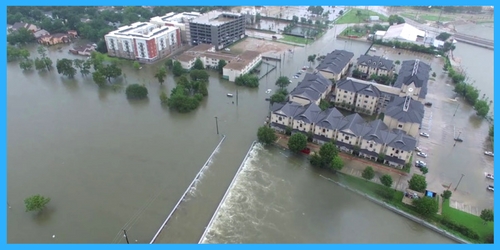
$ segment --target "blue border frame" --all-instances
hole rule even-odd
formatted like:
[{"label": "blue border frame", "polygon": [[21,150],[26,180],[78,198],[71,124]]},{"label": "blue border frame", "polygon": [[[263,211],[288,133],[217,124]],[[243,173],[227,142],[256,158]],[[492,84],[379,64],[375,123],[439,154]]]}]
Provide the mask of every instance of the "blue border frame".
[{"label": "blue border frame", "polygon": [[[376,6],[391,5],[401,5],[406,3],[394,0],[371,1],[367,0],[354,0],[342,4],[338,2],[319,0],[315,0],[314,3],[295,0],[289,1],[265,1],[261,0],[247,1],[240,1],[236,5],[234,1],[222,0],[209,1],[211,5],[223,6],[246,5],[266,5],[270,6],[289,5],[328,5],[335,4],[355,6],[378,5]],[[7,203],[6,190],[7,174],[7,111],[6,64],[6,51],[5,49],[0,53],[3,76],[2,81],[4,86],[0,91],[0,115],[1,119],[0,126],[2,126],[1,141],[1,176],[5,181],[5,185],[0,186],[2,190],[1,195],[2,202]],[[119,6],[138,5],[137,1],[129,1],[108,0],[104,1],[88,0],[77,4],[64,1],[56,1],[52,0],[46,1],[23,0],[13,1],[8,0],[2,2],[2,9],[0,12],[1,19],[5,21],[0,23],[0,28],[6,30],[6,6],[39,6],[62,5],[60,6],[75,5],[98,6],[113,5]],[[416,5],[428,6],[435,5],[469,5],[496,6],[496,1],[473,1],[475,2],[461,0],[449,1],[421,0],[413,4]],[[4,224],[0,228],[1,244],[9,249],[29,247],[24,245],[7,244],[7,206],[0,206],[0,211],[3,215],[1,223]],[[161,1],[157,0],[144,0],[139,3],[146,6],[165,5],[170,5],[172,2]],[[176,6],[189,5],[207,5],[197,1],[191,0],[176,4]],[[122,245],[96,245],[91,247],[115,248],[122,247]],[[329,249],[329,245],[312,245],[308,247]],[[176,245],[175,248],[189,248],[196,247],[196,245]],[[4,37],[0,42],[4,49],[6,47],[6,31]],[[202,245],[206,248],[226,247],[222,245]],[[133,247],[138,248],[147,246],[133,244],[126,247]],[[494,245],[480,245],[472,247],[485,247],[490,248]],[[64,245],[49,246],[44,247],[73,247]],[[263,248],[273,248],[274,246],[264,244]],[[499,147],[500,143],[497,139],[495,143],[495,148]],[[495,39],[499,39],[500,35],[495,31]],[[495,73],[499,72],[499,66],[495,65]],[[279,247],[300,247],[293,245],[289,246],[279,245]],[[498,127],[494,130],[498,135],[500,128]],[[248,245],[242,245],[236,247],[253,247]],[[383,247],[400,247],[398,246],[386,245]],[[495,14],[495,18],[500,18],[500,14]],[[495,61],[500,58],[495,53]],[[499,239],[500,235],[496,233],[495,238]],[[149,246],[150,247],[163,247],[157,245]],[[495,88],[495,95],[499,91]],[[495,114],[500,112],[496,109]],[[494,222],[495,226],[500,223]],[[228,247],[234,248],[230,244]],[[87,248],[86,245],[81,247]],[[438,248],[439,246],[431,246]],[[495,201],[497,200],[496,194]]]}]

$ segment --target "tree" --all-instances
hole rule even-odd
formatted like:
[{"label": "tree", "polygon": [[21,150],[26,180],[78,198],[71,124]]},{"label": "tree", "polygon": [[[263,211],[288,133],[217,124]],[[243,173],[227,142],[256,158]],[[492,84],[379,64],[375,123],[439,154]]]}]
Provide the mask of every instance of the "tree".
[{"label": "tree", "polygon": [[201,59],[197,58],[195,61],[194,66],[193,64],[193,69],[198,70],[203,70],[204,68],[203,61],[202,63]]},{"label": "tree", "polygon": [[392,186],[393,181],[391,176],[387,174],[384,174],[384,175],[380,177],[380,182],[385,186],[389,188]]},{"label": "tree", "polygon": [[42,59],[41,59],[37,57],[34,61],[35,69],[39,71],[42,71],[46,69],[45,64]]},{"label": "tree", "polygon": [[26,209],[26,212],[35,211],[40,211],[44,209],[47,203],[48,204],[50,202],[50,198],[42,196],[38,194],[29,197],[24,200],[25,205]]},{"label": "tree", "polygon": [[157,71],[154,77],[158,80],[161,85],[165,82],[165,78],[167,74],[167,72],[165,68],[166,67],[160,67]]},{"label": "tree", "polygon": [[474,110],[475,109],[478,116],[482,117],[486,117],[486,116],[489,112],[489,105],[487,101],[485,100],[477,100],[474,106]]},{"label": "tree", "polygon": [[118,67],[116,63],[113,63],[108,65],[98,70],[105,76],[109,83],[111,80],[111,78],[115,78],[120,76],[122,74],[122,70]]},{"label": "tree", "polygon": [[487,222],[493,222],[494,220],[494,211],[491,209],[483,209],[481,212],[480,217],[484,222],[484,224],[487,224]]},{"label": "tree", "polygon": [[360,23],[362,21],[362,17],[363,15],[361,11],[362,10],[357,10],[355,16],[358,17]]},{"label": "tree", "polygon": [[276,141],[277,139],[277,137],[274,130],[268,126],[263,126],[259,128],[257,133],[258,141],[262,143],[263,144],[270,144]]},{"label": "tree", "polygon": [[165,65],[168,69],[172,69],[173,65],[173,60],[170,58],[166,60]]},{"label": "tree", "polygon": [[179,77],[180,76],[184,73],[184,69],[182,67],[181,63],[179,61],[175,61],[173,64],[173,68],[172,71],[175,77]]},{"label": "tree", "polygon": [[42,57],[42,61],[44,65],[48,72],[49,71],[50,71],[52,67],[53,63],[53,61],[48,57],[44,57],[43,59]]},{"label": "tree", "polygon": [[209,76],[209,75],[206,70],[198,70],[194,69],[189,72],[190,76],[193,81],[201,81],[208,82]]},{"label": "tree", "polygon": [[147,88],[145,86],[137,84],[132,84],[126,87],[126,95],[128,99],[142,99],[147,98],[148,92]]},{"label": "tree", "polygon": [[424,176],[425,175],[428,173],[428,168],[426,167],[421,167],[420,170]]},{"label": "tree", "polygon": [[134,61],[133,66],[134,69],[139,70],[141,67],[140,63],[138,61]]},{"label": "tree", "polygon": [[223,68],[227,65],[227,62],[224,60],[219,60],[217,67],[217,69],[220,75],[221,74],[222,76],[223,72]]},{"label": "tree", "polygon": [[89,73],[90,75],[90,70],[92,66],[92,61],[90,60],[85,60],[87,61],[83,62],[82,67],[80,70],[80,73],[84,76],[86,77]]},{"label": "tree", "polygon": [[257,88],[259,85],[259,80],[257,76],[249,74],[246,74],[236,77],[235,82],[236,85],[242,86],[246,86],[252,88]]},{"label": "tree", "polygon": [[24,59],[19,62],[19,65],[22,70],[27,71],[32,70],[33,66],[34,66],[34,62],[33,59],[31,59],[27,58],[29,59]]},{"label": "tree", "polygon": [[331,142],[330,142],[323,144],[320,148],[318,155],[320,158],[320,160],[316,166],[322,168],[327,168],[331,166],[333,160],[337,155],[338,157],[338,150],[336,146]]},{"label": "tree", "polygon": [[337,156],[334,157],[331,163],[330,168],[335,171],[339,171],[343,169],[344,163],[341,157],[337,155]]},{"label": "tree", "polygon": [[65,59],[58,59],[56,63],[56,67],[58,74],[61,74],[70,78],[72,78],[74,77],[76,73],[76,69],[73,66],[73,61],[69,59],[63,58]]},{"label": "tree", "polygon": [[46,48],[42,46],[38,46],[37,48],[37,52],[40,56],[41,57],[43,58],[47,56],[46,53],[47,52]]},{"label": "tree", "polygon": [[388,19],[388,21],[390,25],[399,24],[405,23],[405,22],[404,18],[397,15],[390,15]]},{"label": "tree", "polygon": [[7,42],[11,45],[15,45],[20,44],[22,45],[27,44],[34,41],[35,39],[32,32],[24,28],[20,28],[20,29],[7,35]]},{"label": "tree", "polygon": [[448,200],[452,195],[452,192],[449,190],[445,190],[441,195],[444,200]]},{"label": "tree", "polygon": [[296,133],[291,136],[290,137],[288,143],[288,147],[292,152],[297,153],[306,148],[307,146],[307,136],[301,133]]},{"label": "tree", "polygon": [[288,77],[284,76],[280,76],[276,81],[275,85],[282,89],[285,89],[290,83],[290,81]]},{"label": "tree", "polygon": [[437,213],[438,211],[438,204],[435,198],[424,196],[425,197],[414,199],[412,202],[415,208],[416,212],[425,217],[429,217]]},{"label": "tree", "polygon": [[444,32],[441,33],[437,36],[435,37],[436,39],[441,41],[445,41],[452,36],[451,35],[451,34]]},{"label": "tree", "polygon": [[162,104],[166,104],[168,102],[168,98],[167,94],[163,91],[161,91],[160,98],[159,96],[161,103]]},{"label": "tree", "polygon": [[311,66],[315,61],[316,57],[316,54],[312,54],[314,55],[309,55],[307,61],[310,62]]},{"label": "tree", "polygon": [[409,183],[409,188],[415,191],[420,192],[424,192],[426,189],[427,188],[427,184],[424,176],[422,175],[414,174],[408,183]]},{"label": "tree", "polygon": [[199,82],[197,90],[198,93],[204,96],[208,96],[208,91],[206,82]]},{"label": "tree", "polygon": [[362,177],[367,180],[369,181],[370,180],[374,178],[375,174],[374,170],[371,166],[367,166],[363,171],[362,173]]},{"label": "tree", "polygon": [[106,77],[99,71],[96,71],[92,73],[92,77],[94,82],[101,87],[103,87],[105,85],[106,81]]},{"label": "tree", "polygon": [[276,103],[281,103],[285,102],[286,98],[286,95],[284,95],[281,93],[277,93],[273,94],[270,98],[270,102],[271,104]]}]

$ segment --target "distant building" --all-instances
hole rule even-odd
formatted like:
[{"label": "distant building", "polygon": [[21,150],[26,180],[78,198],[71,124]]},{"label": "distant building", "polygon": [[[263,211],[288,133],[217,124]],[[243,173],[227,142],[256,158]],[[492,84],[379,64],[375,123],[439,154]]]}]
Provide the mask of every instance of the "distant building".
[{"label": "distant building", "polygon": [[424,106],[421,102],[412,100],[411,96],[401,97],[397,96],[392,98],[393,99],[388,105],[384,113],[384,122],[389,128],[394,129],[400,129],[405,131],[410,135],[415,137],[418,136],[421,125],[423,120],[424,114]]},{"label": "distant building", "polygon": [[163,16],[158,16],[150,18],[150,22],[156,24],[163,26],[173,26],[179,28],[181,33],[181,41],[184,43],[189,43],[190,39],[189,34],[189,22],[198,17],[202,15],[197,12],[189,12],[177,13],[171,12]]},{"label": "distant building", "polygon": [[12,31],[17,31],[22,28],[24,28],[34,33],[35,32],[39,30],[39,27],[35,26],[37,25],[26,23],[21,22],[17,22],[13,24],[10,29]]},{"label": "distant building", "polygon": [[392,76],[395,67],[392,60],[385,59],[379,56],[361,55],[357,61],[357,68],[362,74],[361,78],[368,78],[372,75],[376,75],[379,76],[383,75]]},{"label": "distant building", "polygon": [[35,32],[34,33],[35,39],[38,39],[42,37],[43,36],[47,36],[51,34],[47,31],[43,29],[42,29],[40,30],[39,30]]},{"label": "distant building", "polygon": [[321,100],[326,98],[330,93],[332,89],[332,82],[319,73],[307,73],[302,81],[298,83],[297,87],[291,91],[289,96],[291,101],[298,103],[302,105],[307,105],[311,103],[316,103],[314,104],[319,105]]},{"label": "distant building", "polygon": [[90,56],[92,52],[93,52],[96,50],[97,46],[96,44],[88,44],[84,46],[80,46],[74,47],[75,48],[69,50],[69,52],[75,55]]},{"label": "distant building", "polygon": [[424,101],[427,93],[427,88],[431,69],[429,65],[417,59],[418,60],[413,60],[403,61],[397,78],[393,86],[401,90],[400,96],[405,96],[410,95],[415,100]]},{"label": "distant building", "polygon": [[117,30],[111,32],[104,36],[108,51],[108,55],[121,58],[134,59],[144,62],[153,62],[166,57],[174,52],[181,47],[181,40],[179,28],[170,26],[163,26],[156,24],[144,22],[137,22],[130,25],[121,27]]},{"label": "distant building", "polygon": [[336,81],[340,80],[344,76],[348,73],[348,69],[352,64],[352,60],[354,56],[354,53],[348,51],[342,50],[336,50],[324,56],[325,57],[321,62],[316,68],[325,78],[329,79],[333,79]]},{"label": "distant building", "polygon": [[49,46],[59,44],[65,43],[69,43],[75,38],[75,34],[70,31],[66,32],[68,33],[62,33],[48,34],[40,36],[37,40],[38,43]]},{"label": "distant building", "polygon": [[382,39],[382,40],[387,41],[392,41],[411,42],[415,43],[416,42],[423,42],[426,36],[426,32],[406,23],[402,23],[402,24],[393,25],[389,27]]},{"label": "distant building", "polygon": [[233,82],[236,78],[240,76],[248,73],[256,67],[262,60],[262,56],[260,52],[246,50],[236,58],[232,60],[226,65],[224,66],[223,71],[223,78],[227,79]]},{"label": "distant building", "polygon": [[189,43],[192,45],[196,45],[204,43],[214,45],[216,50],[220,50],[244,38],[245,34],[245,18],[242,14],[222,12],[213,11],[204,14],[194,19],[189,22]]}]

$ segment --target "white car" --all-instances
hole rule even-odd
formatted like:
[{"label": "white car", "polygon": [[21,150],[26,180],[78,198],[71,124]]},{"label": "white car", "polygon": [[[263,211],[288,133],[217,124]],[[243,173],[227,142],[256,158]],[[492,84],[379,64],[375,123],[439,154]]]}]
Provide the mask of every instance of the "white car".
[{"label": "white car", "polygon": [[422,158],[427,158],[428,155],[425,153],[421,152],[417,152],[417,156],[424,157]]},{"label": "white car", "polygon": [[493,180],[494,180],[494,175],[490,174],[488,174],[487,173],[486,178]]},{"label": "white car", "polygon": [[415,162],[415,166],[418,167],[426,167],[426,163],[423,161],[418,160],[418,161]]},{"label": "white car", "polygon": [[490,151],[485,151],[484,154],[490,156],[492,156],[493,158],[494,154],[494,153]]},{"label": "white car", "polygon": [[422,132],[418,134],[420,135],[420,136],[428,138],[430,135],[427,133]]},{"label": "white car", "polygon": [[487,190],[492,191],[493,193],[494,189],[494,186],[493,185],[489,185],[487,188]]},{"label": "white car", "polygon": [[415,150],[417,152],[422,152],[422,149],[418,147],[416,147]]}]

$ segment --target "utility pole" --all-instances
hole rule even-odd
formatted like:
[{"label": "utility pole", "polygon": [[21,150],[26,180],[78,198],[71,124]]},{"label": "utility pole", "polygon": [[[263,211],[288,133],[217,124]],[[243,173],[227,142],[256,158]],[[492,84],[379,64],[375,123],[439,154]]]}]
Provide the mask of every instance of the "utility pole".
[{"label": "utility pole", "polygon": [[218,117],[216,115],[215,117],[216,127],[217,135],[219,135],[218,121]]},{"label": "utility pole", "polygon": [[456,191],[461,181],[464,176],[464,174],[461,174],[461,177],[457,185],[454,190],[455,191]]},{"label": "utility pole", "polygon": [[127,244],[129,244],[129,240],[125,229],[122,231],[124,232],[124,236],[126,240]]},{"label": "utility pole", "polygon": [[457,104],[457,107],[455,111],[453,116],[455,116],[457,112],[460,105],[461,104]]},{"label": "utility pole", "polygon": [[238,89],[236,89],[236,106],[238,106]]}]

